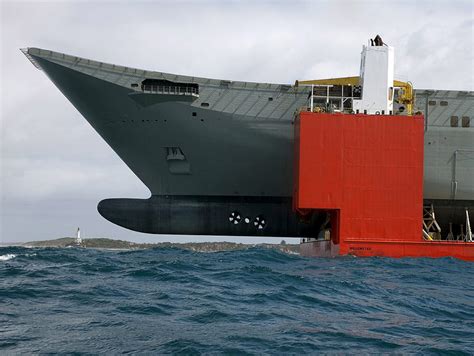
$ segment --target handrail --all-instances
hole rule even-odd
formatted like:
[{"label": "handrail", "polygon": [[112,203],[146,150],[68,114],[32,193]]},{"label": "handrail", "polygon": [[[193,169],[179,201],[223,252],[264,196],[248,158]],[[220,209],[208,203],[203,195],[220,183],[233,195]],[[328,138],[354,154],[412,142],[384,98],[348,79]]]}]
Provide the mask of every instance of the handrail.
[{"label": "handrail", "polygon": [[[398,96],[399,103],[406,105],[408,115],[413,115],[413,107],[415,98],[414,95],[413,86],[411,82],[405,82],[397,80],[393,80],[393,86],[401,89]],[[354,77],[348,77],[334,78],[314,80],[310,80],[300,81],[296,80],[294,86],[296,88],[301,85],[303,86],[314,85],[359,85],[360,78],[356,76]]]}]

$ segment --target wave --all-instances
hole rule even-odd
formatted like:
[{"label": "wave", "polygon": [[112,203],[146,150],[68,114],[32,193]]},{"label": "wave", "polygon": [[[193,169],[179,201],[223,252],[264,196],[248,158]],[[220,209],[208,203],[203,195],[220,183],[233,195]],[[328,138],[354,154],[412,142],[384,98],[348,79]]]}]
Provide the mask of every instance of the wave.
[{"label": "wave", "polygon": [[0,255],[0,261],[7,261],[12,259],[16,257],[16,255],[14,254],[6,254],[4,255]]},{"label": "wave", "polygon": [[144,250],[117,251],[85,249],[1,247],[0,252],[0,267],[0,324],[8,326],[8,331],[1,333],[0,354],[58,353],[153,353],[193,352],[198,353],[286,354],[345,353],[357,350],[361,353],[428,353],[433,352],[472,353],[474,342],[472,301],[474,297],[474,264],[452,259],[413,259],[357,258],[311,259],[262,247],[207,253],[167,247]]}]

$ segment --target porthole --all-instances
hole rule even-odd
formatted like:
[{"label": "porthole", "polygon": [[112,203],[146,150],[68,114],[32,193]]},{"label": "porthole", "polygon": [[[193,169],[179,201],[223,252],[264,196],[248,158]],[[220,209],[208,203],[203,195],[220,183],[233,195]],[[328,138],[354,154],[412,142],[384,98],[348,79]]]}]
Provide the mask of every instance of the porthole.
[{"label": "porthole", "polygon": [[257,229],[258,230],[262,230],[264,229],[266,225],[266,221],[264,217],[261,215],[260,215],[256,217],[254,221],[254,225]]},{"label": "porthole", "polygon": [[274,98],[270,97],[269,96],[268,101],[273,101],[273,99]]},{"label": "porthole", "polygon": [[202,104],[201,102],[201,107],[209,107],[209,103],[203,102]]},{"label": "porthole", "polygon": [[198,115],[197,114],[196,112],[192,112],[192,116],[194,117]]},{"label": "porthole", "polygon": [[236,225],[241,221],[241,216],[239,212],[238,211],[234,211],[229,215],[229,219],[228,217],[230,223]]}]

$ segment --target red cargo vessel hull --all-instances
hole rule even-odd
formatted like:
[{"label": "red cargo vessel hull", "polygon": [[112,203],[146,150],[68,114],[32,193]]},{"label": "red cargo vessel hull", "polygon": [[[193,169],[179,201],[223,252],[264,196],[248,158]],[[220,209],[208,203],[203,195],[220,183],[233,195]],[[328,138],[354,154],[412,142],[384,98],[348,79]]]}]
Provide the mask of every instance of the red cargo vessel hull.
[{"label": "red cargo vessel hull", "polygon": [[403,241],[397,242],[393,241],[389,242],[383,241],[346,241],[339,244],[335,244],[330,240],[305,242],[300,245],[300,254],[307,257],[334,257],[340,255],[351,255],[361,257],[387,257],[396,258],[409,257],[413,258],[420,257],[428,257],[432,258],[451,257],[469,261],[474,261],[474,248],[473,243],[469,242],[447,241],[431,241],[409,242]]},{"label": "red cargo vessel hull", "polygon": [[301,112],[295,123],[295,171],[294,208],[301,215],[307,215],[314,211],[326,211],[331,217],[331,240],[321,240],[302,243],[300,247],[302,255],[327,257],[341,255],[400,257],[455,257],[467,260],[474,260],[474,244],[469,242],[447,241],[425,241],[422,234],[423,204],[423,150],[424,120],[422,116],[335,114]]}]

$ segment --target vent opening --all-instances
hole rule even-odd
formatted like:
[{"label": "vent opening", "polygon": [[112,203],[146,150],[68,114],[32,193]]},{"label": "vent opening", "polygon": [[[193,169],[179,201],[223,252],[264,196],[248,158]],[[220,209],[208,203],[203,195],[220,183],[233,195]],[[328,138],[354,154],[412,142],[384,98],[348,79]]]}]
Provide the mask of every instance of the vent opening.
[{"label": "vent opening", "polygon": [[166,148],[167,152],[167,160],[184,160],[186,159],[183,152],[182,152],[181,148],[177,147],[168,147]]},{"label": "vent opening", "polygon": [[462,127],[470,127],[470,117],[466,116],[463,116],[462,119]]},{"label": "vent opening", "polygon": [[229,88],[231,84],[231,81],[225,80],[221,80],[220,85],[221,88]]},{"label": "vent opening", "polygon": [[190,174],[191,172],[190,164],[187,159],[184,153],[180,147],[165,147],[166,159],[168,166],[169,172],[173,174]]},{"label": "vent opening", "polygon": [[451,120],[450,121],[451,127],[458,127],[458,116],[451,116]]}]

